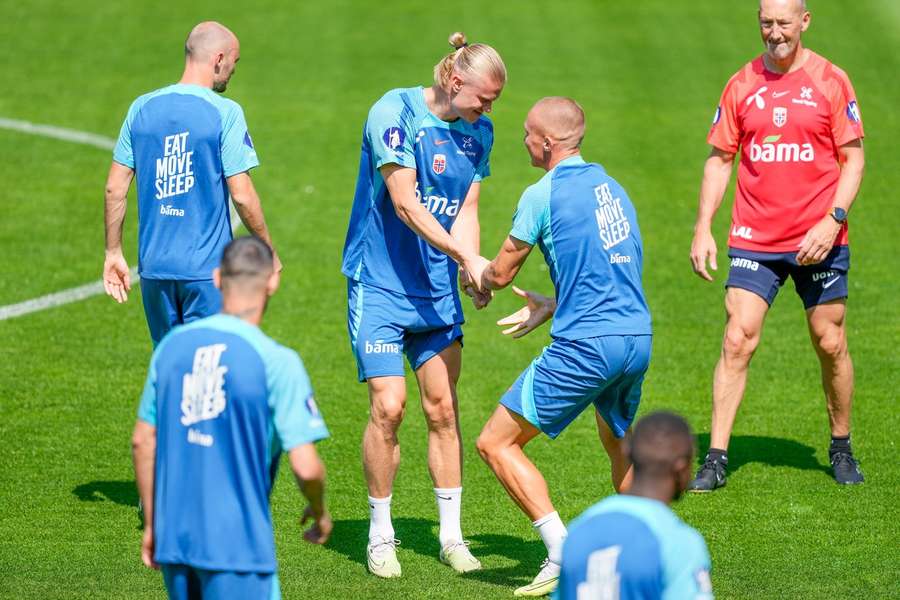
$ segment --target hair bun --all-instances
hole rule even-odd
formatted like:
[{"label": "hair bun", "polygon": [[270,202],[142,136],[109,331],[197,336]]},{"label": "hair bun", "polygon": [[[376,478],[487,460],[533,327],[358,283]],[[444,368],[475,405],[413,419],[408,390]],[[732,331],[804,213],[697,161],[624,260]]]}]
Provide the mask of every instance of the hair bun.
[{"label": "hair bun", "polygon": [[448,42],[451,46],[457,50],[468,45],[466,35],[462,32],[455,32],[449,36]]}]

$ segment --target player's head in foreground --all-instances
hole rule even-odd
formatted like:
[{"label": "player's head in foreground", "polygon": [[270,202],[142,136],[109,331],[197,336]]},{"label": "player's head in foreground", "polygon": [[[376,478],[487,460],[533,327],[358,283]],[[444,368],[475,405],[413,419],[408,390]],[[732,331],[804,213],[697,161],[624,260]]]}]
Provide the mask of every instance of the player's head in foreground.
[{"label": "player's head in foreground", "polygon": [[277,290],[279,279],[274,269],[273,253],[267,244],[255,236],[245,236],[233,240],[224,249],[220,267],[214,270],[213,276],[215,284],[222,292],[222,312],[237,316],[258,325],[261,320],[269,298]]},{"label": "player's head in foreground", "polygon": [[673,413],[661,411],[652,413],[639,420],[627,442],[627,451],[633,466],[633,482],[628,494],[658,499],[668,504],[680,498],[686,489],[692,477],[692,466],[695,449],[693,435],[687,422],[681,417]]},{"label": "player's head in foreground", "polygon": [[761,0],[758,14],[761,37],[765,45],[767,57],[777,64],[792,59],[801,46],[801,34],[807,30],[810,23],[810,14],[807,9],[805,0]]},{"label": "player's head in foreground", "polygon": [[498,99],[507,79],[506,68],[500,56],[495,49],[488,45],[479,43],[468,45],[465,34],[455,31],[448,40],[454,50],[443,58],[434,68],[434,90],[446,96],[454,118],[461,118],[470,123],[475,123],[483,113],[491,111],[493,102]]},{"label": "player's head in foreground", "polygon": [[569,97],[543,97],[529,111],[524,126],[525,132],[524,143],[530,155],[532,165],[547,170],[552,169],[557,163],[566,158],[580,153],[580,148],[585,132],[585,115],[579,104]]},{"label": "player's head in foreground", "polygon": [[198,23],[192,30],[185,42],[185,71],[182,83],[195,83],[209,87],[219,93],[224,92],[240,57],[240,44],[234,33],[219,23],[212,21]]}]

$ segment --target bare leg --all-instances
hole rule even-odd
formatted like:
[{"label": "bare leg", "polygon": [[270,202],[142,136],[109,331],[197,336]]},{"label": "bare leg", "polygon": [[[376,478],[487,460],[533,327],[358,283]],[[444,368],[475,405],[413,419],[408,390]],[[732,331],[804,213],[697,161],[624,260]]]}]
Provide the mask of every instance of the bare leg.
[{"label": "bare leg", "polygon": [[819,358],[823,385],[826,398],[832,436],[847,436],[850,432],[852,398],[854,383],[854,370],[848,348],[844,323],[846,311],[845,301],[840,299],[807,309],[807,316],[811,340]]},{"label": "bare leg", "polygon": [[393,482],[400,462],[400,451],[397,435],[397,431],[403,418],[406,399],[406,389],[404,377],[396,376],[370,378],[368,382],[370,405],[370,417],[364,433],[362,446],[363,464],[369,495],[375,498],[384,498],[391,495]]},{"label": "bare leg", "polygon": [[461,486],[462,478],[462,453],[456,387],[461,367],[461,344],[455,342],[440,353],[427,361],[416,371],[423,409],[428,427],[428,459],[429,469],[436,488],[456,488]]},{"label": "bare leg", "polygon": [[611,465],[611,479],[614,487],[618,493],[627,492],[630,488],[633,476],[632,464],[625,452],[624,445],[624,439],[616,438],[606,422],[599,412],[595,411],[595,415],[599,437],[610,459]]},{"label": "bare leg", "polygon": [[758,345],[768,305],[764,299],[752,292],[739,288],[729,287],[726,293],[725,303],[727,319],[723,340],[722,351],[714,372],[712,419],[710,446],[716,448],[727,450],[736,414],[744,394],[749,364],[755,350]]}]

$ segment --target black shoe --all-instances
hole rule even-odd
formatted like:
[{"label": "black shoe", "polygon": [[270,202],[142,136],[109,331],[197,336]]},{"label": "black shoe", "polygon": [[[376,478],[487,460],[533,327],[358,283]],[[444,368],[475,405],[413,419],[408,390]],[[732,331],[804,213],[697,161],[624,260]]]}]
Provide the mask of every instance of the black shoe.
[{"label": "black shoe", "polygon": [[837,483],[846,485],[863,483],[864,479],[863,475],[859,469],[858,462],[854,458],[851,452],[845,452],[841,451],[830,454],[830,460],[833,470],[833,474]]},{"label": "black shoe", "polygon": [[709,492],[726,485],[726,465],[717,460],[707,457],[704,463],[698,472],[695,478],[688,487],[688,491],[698,493]]}]

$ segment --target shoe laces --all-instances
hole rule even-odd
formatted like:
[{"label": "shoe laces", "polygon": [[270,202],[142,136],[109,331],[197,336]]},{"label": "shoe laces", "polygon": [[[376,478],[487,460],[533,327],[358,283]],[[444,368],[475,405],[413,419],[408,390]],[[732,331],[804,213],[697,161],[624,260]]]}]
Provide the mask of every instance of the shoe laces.
[{"label": "shoe laces", "polygon": [[847,452],[835,452],[831,457],[831,463],[833,468],[837,468],[844,463],[848,463],[851,468],[856,469],[858,465],[858,461],[853,457],[851,453]]},{"label": "shoe laces", "polygon": [[542,575],[546,575],[550,576],[548,572],[554,570],[554,568],[560,567],[554,563],[553,564],[548,557],[543,560],[541,564],[541,568],[538,574],[535,578],[535,581],[543,579]]},{"label": "shoe laces", "polygon": [[704,462],[700,470],[700,474],[701,473],[706,470],[713,470],[717,475],[719,471],[725,471],[725,465],[721,462],[711,457],[707,457]]},{"label": "shoe laces", "polygon": [[458,541],[455,540],[450,542],[443,546],[444,553],[447,553],[459,546],[462,546],[466,548],[470,547],[470,541],[466,540]]},{"label": "shoe laces", "polygon": [[378,537],[371,540],[370,539],[369,550],[372,554],[379,554],[387,550],[388,548],[393,549],[400,545],[401,541],[395,538],[390,538]]}]

